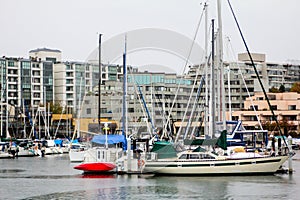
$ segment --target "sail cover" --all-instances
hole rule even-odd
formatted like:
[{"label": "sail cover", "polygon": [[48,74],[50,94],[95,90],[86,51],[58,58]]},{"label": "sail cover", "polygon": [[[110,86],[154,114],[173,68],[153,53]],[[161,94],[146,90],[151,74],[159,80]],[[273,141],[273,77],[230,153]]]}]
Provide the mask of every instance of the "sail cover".
[{"label": "sail cover", "polygon": [[[107,143],[110,144],[115,144],[122,143],[124,146],[126,142],[125,137],[124,135],[107,135]],[[92,140],[92,142],[99,144],[106,144],[106,135],[95,135]]]}]

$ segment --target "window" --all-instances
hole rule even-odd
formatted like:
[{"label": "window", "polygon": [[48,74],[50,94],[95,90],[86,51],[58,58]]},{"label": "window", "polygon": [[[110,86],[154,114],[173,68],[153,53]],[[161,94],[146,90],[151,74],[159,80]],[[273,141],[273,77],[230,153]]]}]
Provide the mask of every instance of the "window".
[{"label": "window", "polygon": [[272,110],[277,110],[277,105],[273,105],[271,106]]},{"label": "window", "polygon": [[199,159],[199,155],[197,154],[190,154],[190,158],[188,159]]},{"label": "window", "polygon": [[87,108],[86,111],[87,114],[91,114],[91,108]]},{"label": "window", "polygon": [[255,111],[253,110],[257,111],[258,109],[258,105],[251,105],[250,110],[252,110]]},{"label": "window", "polygon": [[56,58],[50,57],[46,57],[46,61],[50,61],[54,63],[55,61],[56,63]]},{"label": "window", "polygon": [[296,110],[296,105],[289,105],[288,108],[288,110]]},{"label": "window", "polygon": [[178,158],[181,159],[187,159],[188,155],[187,157],[187,154],[183,154]]},{"label": "window", "polygon": [[14,62],[12,61],[8,61],[8,66],[13,67],[14,66]]}]

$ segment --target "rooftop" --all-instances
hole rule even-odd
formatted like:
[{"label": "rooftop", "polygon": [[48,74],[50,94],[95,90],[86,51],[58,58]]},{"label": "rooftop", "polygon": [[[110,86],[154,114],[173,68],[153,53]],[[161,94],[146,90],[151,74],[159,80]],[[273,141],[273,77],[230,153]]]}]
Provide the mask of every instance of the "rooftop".
[{"label": "rooftop", "polygon": [[36,48],[38,49],[30,50],[29,53],[32,53],[44,51],[49,52],[54,52],[61,53],[61,51],[56,49],[42,48]]}]

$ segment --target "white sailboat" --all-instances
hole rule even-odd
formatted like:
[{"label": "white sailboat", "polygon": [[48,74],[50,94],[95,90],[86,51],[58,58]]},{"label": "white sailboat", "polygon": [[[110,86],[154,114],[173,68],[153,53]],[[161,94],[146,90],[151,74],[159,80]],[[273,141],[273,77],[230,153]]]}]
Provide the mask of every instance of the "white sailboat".
[{"label": "white sailboat", "polygon": [[[85,173],[100,173],[115,172],[117,165],[117,160],[123,156],[123,148],[121,147],[125,145],[125,137],[122,135],[107,135],[107,131],[105,135],[94,135],[92,142],[97,144],[97,146],[88,149],[84,154],[84,158],[83,162],[78,165],[74,166],[74,169],[81,170]],[[104,129],[107,130],[108,127],[107,122]],[[123,144],[119,147],[120,142]]]},{"label": "white sailboat", "polygon": [[[100,134],[94,136],[91,142],[97,144],[97,146],[91,148],[85,151],[84,158],[82,163],[74,167],[74,169],[81,170],[85,173],[112,173],[116,172],[117,165],[117,161],[123,156],[123,147],[126,143],[125,135],[116,135],[112,134],[108,135],[108,122],[106,122],[103,129],[105,132],[105,134]],[[98,116],[99,124],[99,128],[101,128],[101,114],[100,112],[101,100],[100,98],[101,94],[100,90],[101,86],[101,76],[102,72],[101,67],[101,33],[99,36],[99,86],[98,90],[99,100],[99,111]],[[121,143],[123,144],[120,147],[119,144]],[[124,64],[125,68],[127,66]]]},{"label": "white sailboat", "polygon": [[[185,175],[227,175],[236,174],[240,175],[251,174],[273,174],[277,172],[292,154],[289,148],[285,147],[281,150],[281,154],[274,154],[271,152],[265,151],[259,153],[258,151],[246,152],[244,148],[233,147],[231,152],[227,153],[223,150],[227,150],[227,135],[225,130],[218,139],[214,139],[215,133],[215,116],[221,114],[221,112],[215,113],[214,99],[215,95],[211,93],[210,108],[210,121],[209,125],[210,139],[192,139],[188,140],[184,143],[188,150],[184,150],[178,153],[167,144],[157,148],[154,146],[151,153],[145,155],[146,161],[142,171],[145,173],[164,174]],[[214,21],[212,20],[212,56],[211,78],[214,78],[214,46]],[[214,86],[212,84],[210,93],[214,91]],[[224,121],[224,130],[225,128],[225,118],[223,114],[222,120]],[[218,7],[220,10],[220,1],[218,1]],[[214,80],[209,81],[214,85]]]},{"label": "white sailboat", "polygon": [[257,153],[238,153],[231,157],[223,156],[219,156],[210,152],[199,152],[187,151],[179,154],[177,159],[171,160],[168,159],[164,160],[163,159],[152,161],[146,161],[145,166],[143,172],[145,173],[164,174],[187,175],[235,175],[268,174],[273,174],[277,172],[281,167],[284,162],[288,159],[288,155],[280,156],[264,156]]}]

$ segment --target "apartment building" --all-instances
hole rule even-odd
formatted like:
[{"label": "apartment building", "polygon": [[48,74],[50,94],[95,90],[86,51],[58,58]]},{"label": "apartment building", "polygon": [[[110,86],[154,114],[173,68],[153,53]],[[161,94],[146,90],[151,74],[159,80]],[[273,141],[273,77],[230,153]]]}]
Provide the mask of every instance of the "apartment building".
[{"label": "apartment building", "polygon": [[[300,94],[293,92],[286,92],[284,93],[267,93],[268,98],[270,101],[273,110],[279,123],[284,124],[287,128],[282,132],[289,133],[294,132],[298,134],[300,133]],[[271,122],[275,123],[270,110],[267,102],[263,93],[259,92],[253,95],[245,100],[243,109],[238,111],[234,111],[232,114],[234,120],[242,120],[244,126],[248,129],[260,128],[259,120],[262,126],[266,126],[266,124]]]},{"label": "apartment building", "polygon": [[[186,121],[190,118],[193,102],[187,105],[193,88],[192,81],[184,79],[184,77],[174,74],[162,73],[140,72],[135,68],[132,68],[128,76],[126,103],[127,109],[127,119],[129,131],[141,134],[144,132],[153,132],[153,129],[157,128],[162,129],[170,114],[171,124],[174,122],[183,120],[186,109],[188,107],[188,112],[186,117]],[[119,128],[122,128],[123,96],[123,85],[122,79],[118,81],[108,80],[101,85],[101,118],[111,120],[115,122]],[[82,113],[81,117],[89,122],[82,120],[81,130],[90,131],[98,125],[98,96],[89,95],[85,97],[84,103],[82,106]],[[167,127],[168,130],[176,128],[171,125]],[[201,110],[200,103],[197,102],[197,108]],[[172,112],[169,112],[171,107],[173,107]],[[199,119],[199,115],[195,115]],[[180,82],[181,87],[178,87]]]},{"label": "apartment building", "polygon": [[[222,85],[225,87],[225,99],[226,109],[239,110],[244,107],[244,102],[249,96],[253,96],[255,92],[263,91],[261,87],[254,69],[250,61],[248,54],[243,53],[238,55],[238,62],[224,62],[224,71],[225,71]],[[265,54],[253,53],[251,55],[258,72],[259,76],[266,91],[273,87],[278,88],[283,85],[287,91],[291,88],[294,82],[300,81],[300,64],[284,63],[285,64],[268,62],[267,63]],[[197,73],[199,66],[191,66],[187,76],[194,78]],[[215,74],[216,86],[220,84],[220,78],[216,77],[220,74],[220,69],[216,67]],[[217,106],[222,103],[220,99],[222,94],[216,93]],[[200,67],[200,74],[205,74],[204,65],[203,63]],[[207,80],[210,85],[210,65],[209,67]]]},{"label": "apartment building", "polygon": [[54,92],[53,87],[53,63],[48,61],[38,61],[33,59],[15,58],[2,58],[1,63],[5,63],[4,64],[2,87],[2,93],[4,98],[7,103],[21,109],[24,105],[27,109],[36,108],[45,101],[53,101]]},{"label": "apartment building", "polygon": [[[33,110],[46,102],[58,102],[66,108],[68,113],[76,117],[91,119],[91,123],[97,121],[98,109],[98,96],[99,74],[99,65],[95,63],[62,61],[62,54],[60,50],[42,48],[29,51],[29,59],[4,57],[0,59],[1,75],[1,84],[3,118],[7,105],[16,109],[16,113],[25,110]],[[201,65],[200,75],[196,81],[196,88],[192,88],[199,66],[191,66],[187,75],[179,76],[175,74],[162,73],[140,72],[135,67],[128,67],[128,93],[127,97],[128,105],[128,116],[129,122],[138,123],[143,123],[153,117],[153,126],[162,126],[169,115],[175,121],[182,121],[191,93],[195,97],[200,78],[204,74],[203,65]],[[225,99],[226,109],[232,108],[233,112],[244,108],[245,100],[261,90],[253,68],[246,54],[239,54],[239,62],[224,62],[225,75],[222,83],[225,87]],[[101,117],[109,119],[113,119],[121,123],[123,88],[122,90],[123,66],[111,64],[101,64]],[[300,80],[300,65],[289,63],[282,64],[266,62],[265,54],[253,54],[252,56],[263,84],[267,90],[272,87],[278,87],[283,84],[287,90],[293,83]],[[205,99],[203,86],[200,99],[196,105],[200,114],[203,110]],[[217,100],[216,104],[220,107],[222,103],[220,94],[216,93],[215,97]],[[191,116],[191,108],[188,108],[187,118]],[[149,117],[145,110],[145,105],[152,116]],[[172,113],[168,112],[172,106]],[[177,100],[173,102],[176,95]]]},{"label": "apartment building", "polygon": [[[43,61],[30,57],[29,59],[25,58],[5,57],[0,58],[1,70],[1,94],[2,98],[1,107],[1,119],[7,123],[1,128],[2,132],[6,134],[9,128],[11,128],[13,132],[19,132],[18,128],[18,124],[25,123],[29,127],[30,120],[24,121],[21,120],[22,116],[29,116],[34,117],[39,106],[45,104],[45,102],[52,102],[54,97],[53,82],[53,63],[50,61]],[[16,120],[13,118],[20,118],[20,120]]]}]

